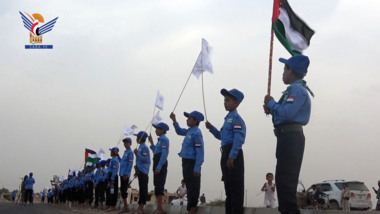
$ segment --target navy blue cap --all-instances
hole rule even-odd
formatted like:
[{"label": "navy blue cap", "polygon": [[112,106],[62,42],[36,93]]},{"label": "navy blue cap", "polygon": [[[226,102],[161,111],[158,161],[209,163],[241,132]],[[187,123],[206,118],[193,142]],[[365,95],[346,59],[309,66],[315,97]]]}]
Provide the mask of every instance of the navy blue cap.
[{"label": "navy blue cap", "polygon": [[225,89],[223,89],[222,88],[221,93],[224,96],[229,95],[227,96],[231,96],[237,99],[237,100],[240,104],[242,102],[244,98],[244,94],[240,91],[236,89],[229,90],[229,91]]},{"label": "navy blue cap", "polygon": [[134,136],[138,136],[136,137],[143,139],[141,140],[145,140],[148,136],[148,134],[146,132],[142,131],[141,130],[138,134],[134,134]]},{"label": "navy blue cap", "polygon": [[100,164],[100,161],[99,161],[94,164],[97,166],[101,165]]},{"label": "navy blue cap", "polygon": [[107,162],[107,160],[102,160],[101,162],[100,160],[100,165],[105,165]]},{"label": "navy blue cap", "polygon": [[106,163],[110,163],[111,162],[111,158],[107,159]]},{"label": "navy blue cap", "polygon": [[165,123],[161,122],[157,124],[153,124],[151,125],[155,128],[160,128],[166,131],[170,130],[169,129],[169,126]]},{"label": "navy blue cap", "polygon": [[283,58],[280,58],[279,61],[287,65],[296,73],[302,76],[302,77],[306,75],[308,70],[307,70],[310,63],[309,59],[307,56],[301,54],[293,56],[287,60]]},{"label": "navy blue cap", "polygon": [[199,122],[203,121],[204,119],[204,118],[203,114],[197,111],[194,111],[190,113],[184,112],[184,116],[188,117],[192,117],[194,118]]},{"label": "navy blue cap", "polygon": [[115,147],[108,149],[112,152],[116,151],[119,152],[119,148],[118,147]]},{"label": "navy blue cap", "polygon": [[33,175],[32,171],[31,173],[30,171],[29,176],[32,177]]},{"label": "navy blue cap", "polygon": [[128,138],[124,138],[123,141],[122,139],[123,143],[127,143],[128,142],[132,144],[132,142],[131,138],[127,137]]}]

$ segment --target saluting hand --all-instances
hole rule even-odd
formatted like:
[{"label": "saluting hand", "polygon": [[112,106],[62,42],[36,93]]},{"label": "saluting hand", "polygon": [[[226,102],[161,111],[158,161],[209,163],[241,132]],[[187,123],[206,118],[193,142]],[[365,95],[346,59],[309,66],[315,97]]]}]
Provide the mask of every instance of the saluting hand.
[{"label": "saluting hand", "polygon": [[227,167],[230,171],[231,170],[234,168],[233,162],[234,164],[234,159],[230,158],[227,160]]},{"label": "saluting hand", "polygon": [[206,121],[205,124],[207,129],[210,129],[214,126],[208,121]]}]

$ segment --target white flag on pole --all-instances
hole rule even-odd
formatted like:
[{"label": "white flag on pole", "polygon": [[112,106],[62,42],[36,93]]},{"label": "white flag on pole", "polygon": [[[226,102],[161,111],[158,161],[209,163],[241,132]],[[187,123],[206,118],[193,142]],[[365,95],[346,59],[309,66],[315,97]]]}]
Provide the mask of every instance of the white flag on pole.
[{"label": "white flag on pole", "polygon": [[124,126],[123,132],[124,134],[129,136],[133,134],[134,132],[134,130],[138,127],[136,125],[132,125],[132,127],[128,128],[130,127]]},{"label": "white flag on pole", "polygon": [[158,124],[162,119],[160,115],[160,111],[158,111],[154,117],[152,121],[152,125],[153,124],[155,125]]},{"label": "white flag on pole", "polygon": [[202,49],[193,68],[192,72],[197,79],[199,79],[199,76],[203,73],[201,72],[207,71],[211,73],[213,73],[213,69],[209,56],[209,52],[210,48],[207,41],[206,40],[202,38]]},{"label": "white flag on pole", "polygon": [[159,91],[158,91],[156,99],[155,106],[161,110],[163,110],[164,101],[164,97],[161,95]]},{"label": "white flag on pole", "polygon": [[97,157],[101,159],[99,160],[105,160],[106,159],[105,156],[105,152],[101,147],[98,153],[97,152]]}]

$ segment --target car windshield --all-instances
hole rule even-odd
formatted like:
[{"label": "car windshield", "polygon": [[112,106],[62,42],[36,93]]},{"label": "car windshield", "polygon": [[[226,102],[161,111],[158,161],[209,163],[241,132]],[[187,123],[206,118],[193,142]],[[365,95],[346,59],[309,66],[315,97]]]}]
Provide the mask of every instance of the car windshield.
[{"label": "car windshield", "polygon": [[[351,189],[349,190],[364,191],[369,191],[367,187],[366,187],[364,183],[360,182],[346,182],[348,186]],[[342,188],[342,183],[336,183],[336,185],[341,191],[343,187]]]}]

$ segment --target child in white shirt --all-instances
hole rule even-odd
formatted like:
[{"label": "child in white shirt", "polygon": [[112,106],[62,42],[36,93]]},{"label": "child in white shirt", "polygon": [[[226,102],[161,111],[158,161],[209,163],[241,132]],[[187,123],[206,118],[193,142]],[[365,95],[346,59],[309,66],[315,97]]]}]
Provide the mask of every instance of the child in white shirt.
[{"label": "child in white shirt", "polygon": [[269,182],[264,183],[263,187],[262,187],[261,191],[265,191],[264,204],[267,208],[274,208],[276,207],[275,200],[276,202],[275,195],[275,191],[276,187],[274,182],[273,184],[273,174],[271,173],[267,173],[266,176],[266,180]]}]

